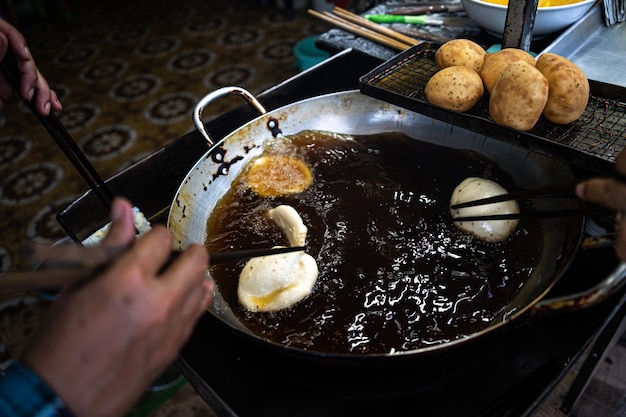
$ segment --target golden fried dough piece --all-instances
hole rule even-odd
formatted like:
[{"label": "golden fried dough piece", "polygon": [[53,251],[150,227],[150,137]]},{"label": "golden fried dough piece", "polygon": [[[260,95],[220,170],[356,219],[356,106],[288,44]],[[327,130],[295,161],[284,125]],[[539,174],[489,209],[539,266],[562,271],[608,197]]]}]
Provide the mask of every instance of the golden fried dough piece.
[{"label": "golden fried dough piece", "polygon": [[505,48],[493,53],[489,53],[485,55],[483,67],[480,73],[487,91],[491,92],[496,81],[500,74],[512,63],[516,61],[523,61],[529,63],[527,64],[535,65],[535,58],[527,52],[516,48]]},{"label": "golden fried dough piece", "polygon": [[582,69],[566,58],[556,54],[550,53],[544,53],[538,57],[536,65],[537,69],[545,76],[549,84],[549,90],[548,99],[543,114],[546,118],[555,123],[560,124],[567,124],[572,122],[582,115],[588,103],[590,89],[588,80]]},{"label": "golden fried dough piece", "polygon": [[542,113],[548,98],[548,81],[535,66],[522,61],[516,61],[508,66],[501,74],[493,88],[489,102],[489,112],[491,117],[496,123],[524,131],[530,130],[535,125]]},{"label": "golden fried dough piece", "polygon": [[246,175],[246,181],[253,191],[262,197],[286,195],[301,192],[308,188],[312,182],[313,178],[311,171],[304,161],[295,157],[283,155],[267,155],[259,157],[253,161]]},{"label": "golden fried dough piece", "polygon": [[480,73],[482,68],[486,51],[479,44],[467,39],[454,39],[443,44],[437,51],[435,55],[435,59],[440,68],[444,68],[452,66],[466,66],[471,68]]},{"label": "golden fried dough piece", "polygon": [[474,70],[465,66],[450,66],[439,71],[431,77],[425,87],[425,94],[428,101],[433,104],[457,112],[463,112],[468,110],[473,107],[482,96],[484,92],[483,82],[478,73]]}]

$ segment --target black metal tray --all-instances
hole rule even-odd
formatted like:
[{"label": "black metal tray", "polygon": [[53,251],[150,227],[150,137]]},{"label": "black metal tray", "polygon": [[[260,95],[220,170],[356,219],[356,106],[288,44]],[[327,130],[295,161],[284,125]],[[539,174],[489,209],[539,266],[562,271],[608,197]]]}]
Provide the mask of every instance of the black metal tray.
[{"label": "black metal tray", "polygon": [[359,79],[360,89],[362,93],[496,139],[507,141],[569,162],[574,165],[601,173],[608,173],[612,171],[615,158],[619,152],[626,144],[626,88],[590,80],[591,93],[587,108],[579,119],[571,124],[559,125],[551,122],[542,116],[533,129],[526,132],[518,131],[495,123],[489,116],[488,103],[489,96],[487,92],[473,108],[464,113],[455,113],[431,104],[426,99],[424,89],[429,79],[440,69],[435,61],[435,54],[440,44],[432,42],[425,42],[404,51],[387,61]]}]

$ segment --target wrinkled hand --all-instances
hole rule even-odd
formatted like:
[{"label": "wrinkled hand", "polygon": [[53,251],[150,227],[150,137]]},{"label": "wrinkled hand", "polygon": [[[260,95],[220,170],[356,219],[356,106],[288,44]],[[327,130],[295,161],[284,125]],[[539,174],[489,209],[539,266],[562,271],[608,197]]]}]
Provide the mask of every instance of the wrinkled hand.
[{"label": "wrinkled hand", "polygon": [[[595,178],[582,182],[577,185],[576,192],[581,199],[603,205],[617,211],[617,215],[616,219],[618,228],[618,235],[615,247],[618,255],[622,261],[626,262],[626,183],[612,178]],[[622,150],[616,159],[616,170],[619,175],[626,176],[626,150]]]},{"label": "wrinkled hand", "polygon": [[[170,365],[189,336],[195,323],[211,301],[212,285],[205,279],[209,256],[201,245],[192,245],[163,271],[159,272],[168,259],[172,246],[172,236],[165,227],[158,225],[140,237],[97,278],[82,287],[63,294],[53,304],[49,315],[22,359],[53,388],[77,416],[121,416],[127,411],[161,372]],[[121,246],[130,244],[134,238],[134,227],[132,209],[128,201],[117,198],[113,203],[111,228],[103,245]]]},{"label": "wrinkled hand", "polygon": [[[19,90],[19,95],[25,100],[30,101],[37,92],[36,98],[35,108],[42,115],[47,116],[51,110],[60,111],[62,107],[55,92],[51,90],[47,82],[38,70],[22,35],[17,29],[4,20],[0,19],[0,59],[4,58],[9,48],[14,52],[18,62],[18,67],[21,74]],[[0,111],[5,102],[15,97],[15,92],[9,83],[5,80],[4,76],[0,75]]]}]

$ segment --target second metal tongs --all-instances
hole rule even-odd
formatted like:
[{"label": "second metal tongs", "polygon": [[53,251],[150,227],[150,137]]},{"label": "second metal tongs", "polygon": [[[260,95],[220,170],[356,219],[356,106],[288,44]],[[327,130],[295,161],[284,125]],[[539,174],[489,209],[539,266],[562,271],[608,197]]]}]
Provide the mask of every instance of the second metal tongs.
[{"label": "second metal tongs", "polygon": [[[568,198],[577,198],[575,192],[575,184],[567,184],[565,185],[554,185],[525,190],[521,190],[495,196],[474,200],[452,205],[449,209],[453,210],[497,203],[506,201],[536,198],[553,198],[557,197]],[[575,216],[598,215],[606,215],[614,212],[606,207],[592,206],[583,207],[557,210],[537,211],[503,214],[490,214],[471,216],[459,216],[452,219],[455,222],[483,221],[498,220],[511,220],[525,218],[549,218]]]}]

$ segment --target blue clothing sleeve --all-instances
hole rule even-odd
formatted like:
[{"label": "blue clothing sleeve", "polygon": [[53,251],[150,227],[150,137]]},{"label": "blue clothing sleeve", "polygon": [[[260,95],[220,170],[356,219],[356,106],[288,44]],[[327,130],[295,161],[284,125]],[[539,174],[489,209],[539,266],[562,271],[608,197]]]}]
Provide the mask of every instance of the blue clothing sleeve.
[{"label": "blue clothing sleeve", "polygon": [[0,417],[73,417],[73,415],[69,410],[61,399],[42,379],[26,366],[18,362],[15,362],[8,367],[4,376],[0,377]]}]

